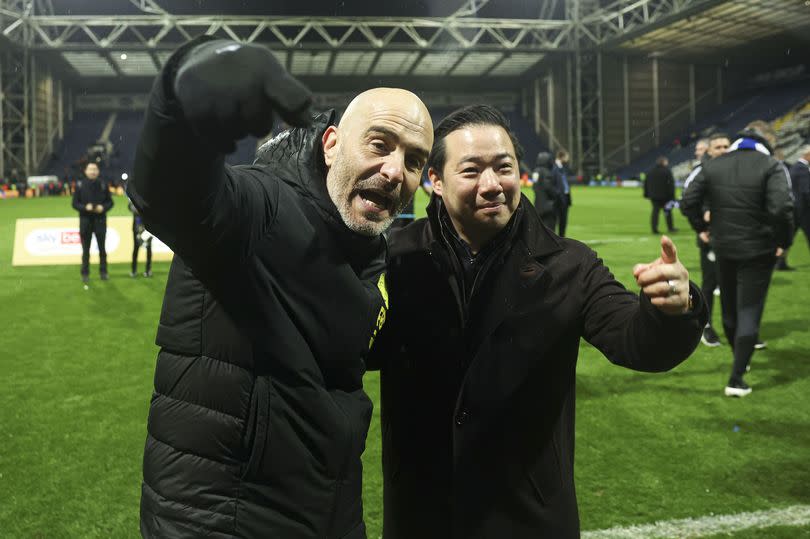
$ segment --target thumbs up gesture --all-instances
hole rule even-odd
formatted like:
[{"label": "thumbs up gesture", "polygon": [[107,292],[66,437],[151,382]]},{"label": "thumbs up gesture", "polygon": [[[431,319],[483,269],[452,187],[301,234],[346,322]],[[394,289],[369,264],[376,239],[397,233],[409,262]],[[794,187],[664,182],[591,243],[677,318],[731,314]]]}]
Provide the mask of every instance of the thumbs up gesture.
[{"label": "thumbs up gesture", "polygon": [[689,277],[687,269],[678,259],[676,246],[668,236],[661,236],[661,256],[654,261],[646,264],[636,264],[633,269],[633,274],[643,293],[650,298],[651,303],[664,313],[674,315],[686,313],[689,309]]}]

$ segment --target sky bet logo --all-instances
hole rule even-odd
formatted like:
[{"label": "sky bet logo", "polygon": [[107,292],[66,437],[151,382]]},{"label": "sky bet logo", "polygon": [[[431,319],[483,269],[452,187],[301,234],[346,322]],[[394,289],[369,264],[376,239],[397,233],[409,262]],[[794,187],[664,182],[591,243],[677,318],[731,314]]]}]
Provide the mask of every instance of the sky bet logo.
[{"label": "sky bet logo", "polygon": [[79,231],[73,230],[67,231],[62,231],[61,236],[61,244],[66,245],[75,245],[81,243],[81,239]]}]

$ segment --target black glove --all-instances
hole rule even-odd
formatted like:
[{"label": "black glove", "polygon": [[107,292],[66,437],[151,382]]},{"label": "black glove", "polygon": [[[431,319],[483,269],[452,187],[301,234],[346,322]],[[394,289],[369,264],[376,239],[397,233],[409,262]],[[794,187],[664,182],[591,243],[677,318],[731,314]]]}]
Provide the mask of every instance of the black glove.
[{"label": "black glove", "polygon": [[307,126],[311,120],[310,107],[312,100],[309,90],[286,71],[267,47],[251,44],[245,44],[224,40],[217,40],[204,43],[192,49],[179,65],[173,84],[174,95],[193,131],[216,150],[229,153],[235,149],[235,142],[249,134],[260,137],[270,132],[273,124],[273,112],[277,113],[289,124],[296,126]]}]

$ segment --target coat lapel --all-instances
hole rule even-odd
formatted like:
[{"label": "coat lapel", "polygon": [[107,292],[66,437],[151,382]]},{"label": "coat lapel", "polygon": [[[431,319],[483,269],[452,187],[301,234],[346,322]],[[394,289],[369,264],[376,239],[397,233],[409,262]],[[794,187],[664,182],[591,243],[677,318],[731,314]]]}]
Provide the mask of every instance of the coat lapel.
[{"label": "coat lapel", "polygon": [[534,209],[524,196],[521,202],[524,213],[514,245],[507,253],[502,265],[490,272],[488,278],[491,284],[487,288],[489,292],[480,294],[474,299],[471,312],[481,312],[479,342],[493,333],[506,317],[515,312],[523,311],[527,307],[535,306],[543,301],[550,277],[539,260],[546,256],[562,249],[562,245],[541,222]]}]

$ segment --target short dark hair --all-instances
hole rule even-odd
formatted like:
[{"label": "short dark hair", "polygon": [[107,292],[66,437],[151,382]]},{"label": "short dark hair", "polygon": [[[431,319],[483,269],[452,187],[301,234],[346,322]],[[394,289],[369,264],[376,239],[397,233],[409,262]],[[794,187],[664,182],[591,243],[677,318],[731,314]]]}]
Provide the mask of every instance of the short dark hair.
[{"label": "short dark hair", "polygon": [[82,170],[86,170],[89,166],[93,165],[100,169],[100,165],[97,162],[93,161],[88,161],[84,166]]},{"label": "short dark hair", "polygon": [[715,140],[723,138],[728,140],[731,141],[731,139],[729,135],[725,133],[721,132],[720,132],[712,134],[709,138],[708,141],[710,143]]},{"label": "short dark hair", "polygon": [[464,107],[452,112],[441,121],[434,130],[434,140],[427,165],[441,174],[446,161],[446,150],[445,137],[451,133],[469,126],[484,126],[489,125],[501,127],[506,131],[513,145],[516,159],[519,163],[523,156],[523,149],[512,130],[506,117],[496,108],[489,105],[479,104]]}]

